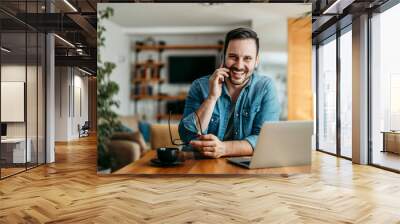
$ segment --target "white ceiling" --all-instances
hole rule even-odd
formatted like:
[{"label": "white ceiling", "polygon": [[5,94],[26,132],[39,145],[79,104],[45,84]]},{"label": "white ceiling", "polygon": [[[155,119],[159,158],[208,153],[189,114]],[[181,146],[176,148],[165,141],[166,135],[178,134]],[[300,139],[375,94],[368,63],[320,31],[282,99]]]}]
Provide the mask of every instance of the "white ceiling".
[{"label": "white ceiling", "polygon": [[177,30],[181,27],[191,34],[198,27],[199,33],[216,33],[222,27],[228,28],[220,31],[224,32],[232,27],[242,26],[248,24],[257,32],[260,38],[260,45],[264,50],[281,51],[286,50],[287,40],[287,26],[286,22],[288,18],[298,18],[311,11],[311,4],[291,3],[221,3],[217,4],[197,3],[103,3],[99,3],[97,8],[102,9],[108,6],[114,8],[114,16],[109,20],[123,27],[126,33],[131,34],[140,30],[143,32],[150,32],[150,30]]}]

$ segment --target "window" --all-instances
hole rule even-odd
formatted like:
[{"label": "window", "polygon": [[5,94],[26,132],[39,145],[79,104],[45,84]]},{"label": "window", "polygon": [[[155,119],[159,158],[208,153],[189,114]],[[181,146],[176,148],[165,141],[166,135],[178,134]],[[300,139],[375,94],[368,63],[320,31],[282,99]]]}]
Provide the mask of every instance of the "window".
[{"label": "window", "polygon": [[[45,34],[40,32],[7,14],[0,12],[0,45],[1,49],[0,66],[0,74],[1,90],[0,105],[2,133],[2,138],[0,146],[0,179],[10,176],[45,163],[45,60],[46,56],[45,47]],[[33,2],[18,2],[21,13],[39,13],[42,9],[43,1],[37,1]],[[5,4],[15,5],[15,3],[10,2]],[[14,97],[15,101],[10,100],[10,96]],[[18,108],[12,111],[10,107]]]},{"label": "window", "polygon": [[372,149],[371,160],[373,164],[397,170],[400,170],[400,83],[400,66],[398,54],[400,51],[400,32],[397,27],[400,20],[400,6],[399,4],[379,14],[375,14],[371,19],[372,39],[371,60],[372,60],[371,83],[371,130]]},{"label": "window", "polygon": [[320,45],[318,49],[318,81],[318,149],[324,151],[332,153],[336,153],[336,42],[335,37],[332,37],[330,41],[328,41],[324,44]]},{"label": "window", "polygon": [[344,33],[340,36],[340,123],[340,154],[345,157],[352,158],[352,38],[351,25],[348,31]]}]

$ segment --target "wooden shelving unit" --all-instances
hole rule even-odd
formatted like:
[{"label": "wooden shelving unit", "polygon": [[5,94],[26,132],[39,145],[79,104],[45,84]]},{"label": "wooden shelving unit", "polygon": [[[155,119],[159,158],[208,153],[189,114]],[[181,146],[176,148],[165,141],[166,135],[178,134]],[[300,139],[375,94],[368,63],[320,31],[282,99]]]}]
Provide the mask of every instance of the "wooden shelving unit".
[{"label": "wooden shelving unit", "polygon": [[[169,118],[169,114],[158,114],[157,117],[158,120],[168,120]],[[182,119],[182,114],[171,114],[171,120],[178,120]]]},{"label": "wooden shelving unit", "polygon": [[[131,81],[133,88],[131,95],[131,99],[135,101],[135,114],[139,110],[137,109],[139,101],[146,100],[153,100],[157,101],[157,109],[158,113],[156,117],[158,121],[168,119],[169,115],[161,113],[160,102],[163,101],[182,101],[186,99],[186,94],[176,95],[176,96],[160,94],[161,92],[161,86],[166,80],[160,75],[161,69],[165,67],[165,63],[162,60],[161,54],[166,50],[216,50],[220,51],[224,48],[222,44],[208,45],[148,45],[134,44],[131,50],[135,52],[135,61],[132,66],[133,70]],[[139,53],[143,51],[154,51],[158,52],[158,59],[156,60],[138,61]],[[178,120],[183,116],[179,114],[173,114],[171,119]]]},{"label": "wooden shelving unit", "polygon": [[158,97],[160,97],[160,100],[185,100],[187,95],[178,95],[172,96],[166,95],[162,95]]},{"label": "wooden shelving unit", "polygon": [[159,98],[159,96],[155,95],[133,95],[130,97],[134,100],[158,100]]},{"label": "wooden shelving unit", "polygon": [[165,65],[164,63],[156,62],[151,62],[145,61],[147,62],[140,62],[135,64],[136,67],[158,67],[160,68],[164,66]]},{"label": "wooden shelving unit", "polygon": [[161,84],[165,82],[165,80],[161,78],[149,78],[151,79],[143,78],[135,78],[131,80],[133,85],[137,83],[159,83]]},{"label": "wooden shelving unit", "polygon": [[179,95],[175,96],[165,95],[132,95],[131,98],[135,100],[161,100],[168,101],[179,100],[184,100],[186,99],[186,95]]}]

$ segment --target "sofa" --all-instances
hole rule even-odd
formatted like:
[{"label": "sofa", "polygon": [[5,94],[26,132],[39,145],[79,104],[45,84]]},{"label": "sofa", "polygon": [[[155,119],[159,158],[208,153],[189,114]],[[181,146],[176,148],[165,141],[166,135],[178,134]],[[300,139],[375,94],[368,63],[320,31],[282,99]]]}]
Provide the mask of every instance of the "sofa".
[{"label": "sofa", "polygon": [[[168,124],[151,124],[150,129],[151,134],[150,137],[150,145],[151,149],[156,149],[162,147],[173,147],[175,146],[171,143],[171,139],[170,137]],[[178,128],[178,124],[171,124],[171,131],[172,139],[178,139],[179,137]]]},{"label": "sofa", "polygon": [[[170,140],[169,129],[167,124],[159,124],[155,123],[150,125],[150,142],[146,143],[143,136],[139,130],[139,119],[135,116],[126,116],[122,117],[119,117],[119,121],[125,126],[129,128],[133,132],[118,132],[114,133],[108,145],[109,152],[111,159],[111,172],[114,172],[119,169],[139,159],[149,150],[154,149],[161,147],[172,147],[173,145]],[[171,124],[171,131],[173,139],[179,138],[178,128],[178,124]]]},{"label": "sofa", "polygon": [[108,148],[111,159],[111,173],[125,166],[134,161],[138,160],[149,148],[145,141],[144,141],[143,137],[139,131],[134,132],[115,132],[112,137],[108,145]]}]

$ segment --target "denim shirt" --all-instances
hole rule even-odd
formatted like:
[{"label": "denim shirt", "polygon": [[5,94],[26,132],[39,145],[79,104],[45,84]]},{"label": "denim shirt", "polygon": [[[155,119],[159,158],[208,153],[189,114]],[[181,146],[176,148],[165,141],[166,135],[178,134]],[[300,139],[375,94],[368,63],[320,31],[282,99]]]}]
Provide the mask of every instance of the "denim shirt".
[{"label": "denim shirt", "polygon": [[[279,119],[280,111],[280,105],[277,96],[275,86],[271,78],[253,73],[250,78],[249,81],[241,91],[235,106],[235,112],[233,120],[233,125],[234,129],[233,140],[247,140],[254,150],[262,126],[265,121],[275,121]],[[209,94],[209,76],[199,78],[193,82],[186,99],[183,117],[179,125],[179,134],[182,141],[188,142],[196,138],[197,133],[196,122],[196,117],[195,113]],[[203,129],[202,134],[214,134],[222,141],[228,124],[230,108],[233,104],[227,89],[226,83],[224,82],[221,95],[216,102],[208,127]]]}]

